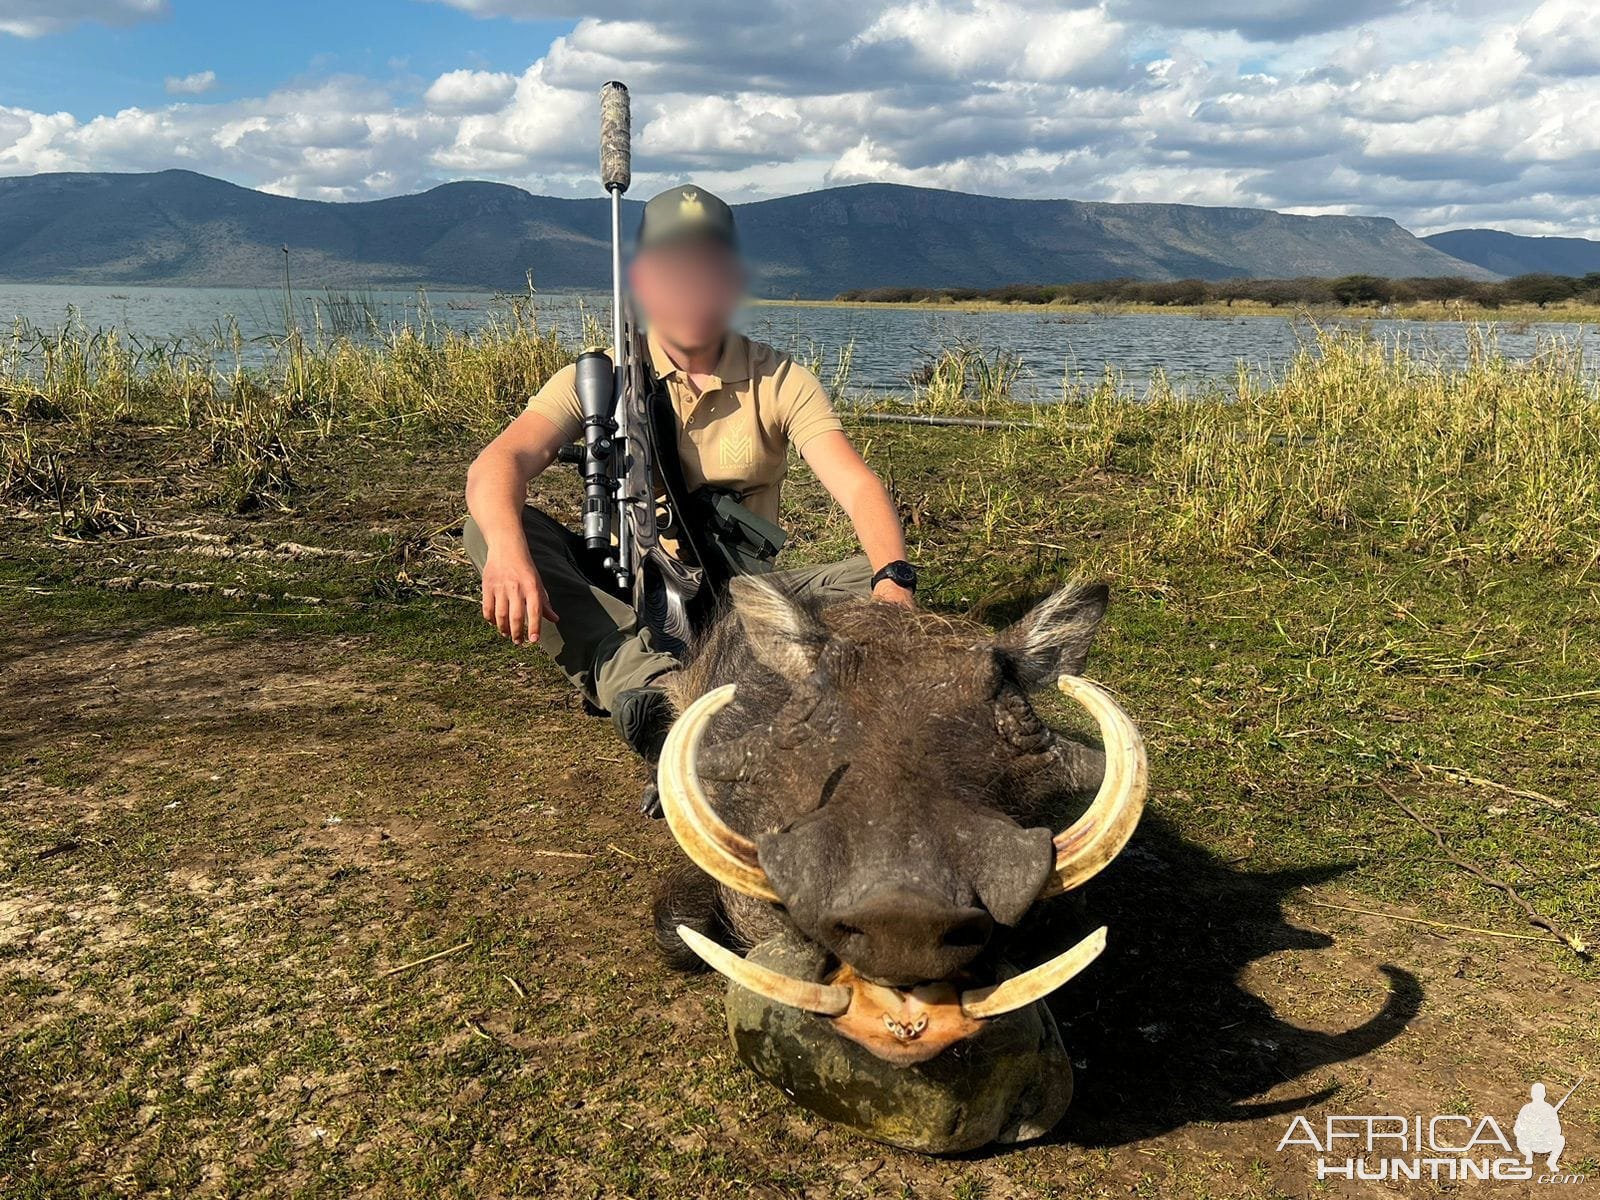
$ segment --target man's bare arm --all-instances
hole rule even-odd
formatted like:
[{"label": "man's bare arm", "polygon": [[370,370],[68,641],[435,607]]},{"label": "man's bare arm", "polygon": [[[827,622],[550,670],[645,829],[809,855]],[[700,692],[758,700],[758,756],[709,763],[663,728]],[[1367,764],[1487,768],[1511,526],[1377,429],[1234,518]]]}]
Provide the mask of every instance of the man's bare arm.
[{"label": "man's bare arm", "polygon": [[[851,520],[863,549],[875,571],[889,563],[906,558],[904,535],[896,507],[885,486],[842,432],[828,430],[806,441],[802,455],[824,486],[841,506]],[[874,597],[914,607],[914,594],[887,579],[875,586]]]},{"label": "man's bare arm", "polygon": [[527,485],[553,461],[564,439],[561,430],[543,415],[523,412],[478,455],[467,473],[467,506],[485,539],[489,551],[483,573],[483,616],[517,643],[538,640],[540,619],[558,621],[530,553],[521,523]]}]

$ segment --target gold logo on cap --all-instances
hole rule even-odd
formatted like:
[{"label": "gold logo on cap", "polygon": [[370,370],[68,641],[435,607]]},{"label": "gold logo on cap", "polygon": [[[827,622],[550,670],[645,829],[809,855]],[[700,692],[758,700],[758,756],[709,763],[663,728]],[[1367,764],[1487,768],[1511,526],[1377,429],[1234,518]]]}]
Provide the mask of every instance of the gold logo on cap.
[{"label": "gold logo on cap", "polygon": [[698,192],[691,189],[684,192],[680,201],[680,217],[685,220],[696,221],[703,219],[705,215],[705,206],[698,196]]}]

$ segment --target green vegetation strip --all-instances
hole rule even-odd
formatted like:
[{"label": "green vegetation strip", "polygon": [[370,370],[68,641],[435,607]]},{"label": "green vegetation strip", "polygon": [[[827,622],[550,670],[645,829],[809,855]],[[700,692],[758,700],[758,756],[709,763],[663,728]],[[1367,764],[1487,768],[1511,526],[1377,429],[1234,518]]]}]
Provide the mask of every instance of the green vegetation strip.
[{"label": "green vegetation strip", "polygon": [[1340,277],[1143,280],[1127,278],[1058,284],[1014,284],[991,288],[955,287],[945,288],[883,287],[845,291],[835,299],[853,303],[1137,306],[1183,308],[1210,306],[1285,308],[1384,308],[1459,319],[1461,311],[1488,312],[1532,306],[1541,310],[1554,305],[1571,319],[1585,320],[1600,307],[1600,272],[1581,276],[1528,274],[1494,282],[1457,277],[1389,278],[1364,274]]}]

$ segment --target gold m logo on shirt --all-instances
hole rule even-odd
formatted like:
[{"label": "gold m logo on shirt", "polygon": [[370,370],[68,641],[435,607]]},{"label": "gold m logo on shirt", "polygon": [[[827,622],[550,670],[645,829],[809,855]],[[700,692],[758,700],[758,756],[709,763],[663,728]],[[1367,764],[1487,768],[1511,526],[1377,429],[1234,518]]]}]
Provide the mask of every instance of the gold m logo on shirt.
[{"label": "gold m logo on shirt", "polygon": [[749,433],[743,434],[728,434],[721,440],[719,453],[720,465],[725,468],[750,467],[753,462],[753,439]]}]

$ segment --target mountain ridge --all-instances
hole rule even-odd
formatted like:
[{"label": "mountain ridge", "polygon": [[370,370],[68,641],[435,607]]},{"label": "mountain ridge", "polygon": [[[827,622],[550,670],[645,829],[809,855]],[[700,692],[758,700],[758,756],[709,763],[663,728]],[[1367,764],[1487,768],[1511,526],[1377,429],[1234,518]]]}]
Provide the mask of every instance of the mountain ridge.
[{"label": "mountain ridge", "polygon": [[1501,275],[1513,276],[1535,273],[1578,276],[1600,271],[1600,241],[1576,237],[1518,235],[1493,229],[1471,228],[1446,231],[1424,237],[1422,241],[1455,257]]},{"label": "mountain ridge", "polygon": [[[469,180],[446,183],[420,193],[354,203],[281,197],[182,169],[144,174],[70,173],[0,178],[0,280],[11,282],[274,285],[283,279],[285,244],[298,286],[453,286],[490,289],[521,288],[528,275],[544,289],[596,289],[609,283],[607,199],[544,197],[507,184]],[[862,183],[734,205],[757,296],[824,298],[852,288],[887,286],[991,287],[1017,282],[1064,282],[1125,276],[1150,279],[1369,274],[1495,277],[1492,270],[1454,258],[1383,217],[1296,216],[1263,209],[1065,200],[1017,200],[896,184]],[[625,229],[636,225],[640,201],[625,200]]]}]

